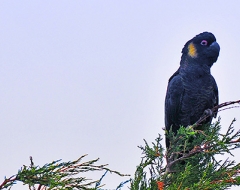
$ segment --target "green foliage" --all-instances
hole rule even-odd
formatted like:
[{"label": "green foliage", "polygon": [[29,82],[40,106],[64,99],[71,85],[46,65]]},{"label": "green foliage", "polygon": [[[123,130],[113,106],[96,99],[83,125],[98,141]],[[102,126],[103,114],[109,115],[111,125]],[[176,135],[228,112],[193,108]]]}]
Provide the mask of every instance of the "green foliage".
[{"label": "green foliage", "polygon": [[220,130],[221,128],[219,120],[215,124],[202,126],[200,127],[204,130],[196,130],[194,125],[187,128],[181,127],[175,136],[170,130],[167,135],[171,143],[169,149],[164,154],[164,149],[160,143],[162,139],[160,135],[151,146],[145,141],[145,146],[138,147],[142,150],[143,155],[141,163],[137,167],[134,178],[132,179],[131,186],[131,190],[155,190],[159,189],[176,190],[176,189],[183,190],[198,190],[206,189],[210,190],[225,189],[234,185],[240,186],[240,179],[239,175],[240,169],[240,164],[236,164],[235,162],[228,159],[224,161],[220,160],[216,160],[216,155],[225,154],[233,155],[232,150],[240,147],[240,131],[234,132],[233,124],[235,120],[233,120],[226,133],[221,135]]},{"label": "green foliage", "polygon": [[[116,171],[110,169],[106,167],[108,165],[96,165],[96,162],[100,159],[96,159],[82,163],[82,159],[87,156],[85,154],[78,159],[74,161],[66,162],[60,162],[61,160],[54,161],[45,165],[41,167],[39,166],[35,166],[31,157],[30,158],[31,163],[30,166],[23,166],[18,172],[18,174],[13,176],[9,178],[6,178],[2,184],[0,184],[0,189],[10,189],[17,181],[21,181],[23,184],[28,185],[28,189],[33,190],[37,189],[40,190],[67,190],[78,189],[93,190],[101,187],[100,183],[106,172],[100,180],[90,180],[82,176],[83,171],[84,172],[97,171],[101,171],[105,170],[116,174],[120,176],[127,176]],[[81,176],[78,175],[81,174]]]},{"label": "green foliage", "polygon": [[[130,189],[133,190],[223,190],[235,185],[240,187],[240,163],[236,163],[228,158],[225,161],[216,159],[216,156],[223,154],[233,156],[232,151],[240,147],[240,131],[235,132],[233,125],[234,119],[224,134],[221,133],[220,119],[212,125],[203,125],[199,127],[199,124],[187,127],[181,127],[175,135],[171,130],[166,134],[170,141],[170,147],[166,152],[162,145],[162,138],[160,134],[153,143],[149,144],[146,140],[144,146],[139,146],[143,154],[141,162],[137,167],[135,174],[131,180]],[[105,165],[97,165],[96,163],[99,159],[83,162],[84,155],[77,160],[68,162],[62,162],[59,160],[48,163],[41,167],[34,164],[32,158],[29,158],[31,162],[29,166],[24,166],[19,170],[17,174],[5,179],[0,185],[0,189],[10,189],[18,181],[28,186],[28,190],[70,190],[74,189],[89,190],[97,190],[101,189],[101,182],[108,171],[116,174],[120,176],[127,176],[110,169]],[[102,171],[106,171],[100,179],[96,180],[90,180],[84,177],[83,173],[90,172]],[[120,190],[123,185],[129,182],[129,180],[122,183],[116,188]]]}]

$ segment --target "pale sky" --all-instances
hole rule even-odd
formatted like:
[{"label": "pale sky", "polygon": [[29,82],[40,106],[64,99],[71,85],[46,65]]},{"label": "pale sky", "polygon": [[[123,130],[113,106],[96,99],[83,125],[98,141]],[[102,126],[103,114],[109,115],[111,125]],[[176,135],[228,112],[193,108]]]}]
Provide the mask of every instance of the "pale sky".
[{"label": "pale sky", "polygon": [[[100,164],[108,163],[110,168],[133,176],[136,166],[140,163],[141,151],[136,146],[144,144],[143,139],[151,143],[157,137],[159,133],[163,135],[164,119],[164,101],[168,79],[176,71],[179,66],[182,48],[187,41],[196,35],[204,31],[213,32],[221,48],[218,60],[212,67],[212,73],[216,80],[219,90],[220,103],[227,101],[240,99],[239,81],[240,43],[240,1],[207,0],[199,1],[139,1],[73,0],[45,0],[37,1],[23,0],[19,1],[3,0],[0,3],[0,95],[1,99],[0,114],[0,128],[1,132],[0,145],[1,154],[0,159],[0,181],[16,173],[21,166],[29,164],[29,156],[33,157],[35,164],[40,165],[59,159],[65,161],[74,160],[86,153],[90,155],[83,161],[100,157]],[[232,120],[236,116],[235,130],[240,129],[240,109],[231,109],[218,114],[222,119],[223,133]],[[107,174],[103,181],[107,185],[103,188],[113,189],[129,178],[122,178],[115,175]],[[94,179],[98,179],[104,172],[90,175]],[[234,159],[240,163],[240,156],[236,150]],[[12,189],[25,190],[26,186],[19,185]]]}]

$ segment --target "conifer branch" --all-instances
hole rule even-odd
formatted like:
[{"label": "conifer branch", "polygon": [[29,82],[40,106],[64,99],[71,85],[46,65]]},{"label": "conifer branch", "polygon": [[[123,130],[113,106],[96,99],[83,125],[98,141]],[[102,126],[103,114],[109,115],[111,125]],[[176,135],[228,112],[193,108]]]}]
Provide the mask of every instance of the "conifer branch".
[{"label": "conifer branch", "polygon": [[[87,156],[87,154],[82,156],[76,160],[67,162],[60,162],[61,160],[54,161],[45,165],[41,167],[39,166],[35,166],[32,157],[30,157],[30,166],[23,166],[18,172],[18,174],[5,179],[0,186],[0,189],[4,189],[11,188],[17,181],[21,181],[23,184],[27,184],[29,186],[29,190],[55,190],[59,189],[64,190],[77,189],[81,189],[92,190],[101,187],[100,183],[103,177],[99,180],[92,180],[82,176],[78,176],[84,172],[97,171],[108,171],[116,174],[120,176],[128,176],[117,171],[109,169],[106,164],[102,165],[96,165],[96,162],[99,161],[99,158],[90,161],[82,162],[82,159]],[[91,187],[95,185],[95,188]]]},{"label": "conifer branch", "polygon": [[[236,163],[228,159],[224,161],[216,159],[216,156],[223,154],[233,156],[233,150],[240,148],[240,130],[236,130],[233,125],[236,120],[234,118],[233,120],[227,129],[225,133],[221,133],[220,118],[212,125],[208,124],[202,125],[203,121],[207,118],[205,114],[195,125],[187,127],[181,127],[175,135],[170,129],[166,135],[170,141],[170,145],[167,151],[164,151],[160,141],[163,139],[159,136],[151,146],[144,140],[146,146],[140,146],[143,155],[141,163],[138,166],[134,176],[131,182],[131,190],[142,190],[155,189],[162,190],[191,189],[212,189],[221,190],[226,189],[234,185],[236,186],[240,186],[240,163]],[[212,113],[216,113],[217,109],[218,111],[235,108],[239,106],[230,106],[240,102],[240,100],[222,103],[210,110]],[[201,130],[196,130],[196,125],[201,125]]]}]

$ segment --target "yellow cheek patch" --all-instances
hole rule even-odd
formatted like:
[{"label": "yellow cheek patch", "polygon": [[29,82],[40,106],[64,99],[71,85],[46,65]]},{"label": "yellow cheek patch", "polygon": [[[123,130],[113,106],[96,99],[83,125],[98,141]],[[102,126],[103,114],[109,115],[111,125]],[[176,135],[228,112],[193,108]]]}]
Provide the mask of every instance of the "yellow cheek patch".
[{"label": "yellow cheek patch", "polygon": [[188,46],[188,55],[193,58],[196,58],[197,56],[197,51],[193,43],[190,43]]}]

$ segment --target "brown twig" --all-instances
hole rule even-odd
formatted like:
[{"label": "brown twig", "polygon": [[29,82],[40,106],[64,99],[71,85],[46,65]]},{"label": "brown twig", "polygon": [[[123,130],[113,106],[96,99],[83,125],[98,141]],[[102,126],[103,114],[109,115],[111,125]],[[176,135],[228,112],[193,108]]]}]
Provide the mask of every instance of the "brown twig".
[{"label": "brown twig", "polygon": [[174,154],[172,154],[172,155],[169,160],[170,160],[170,162],[168,162],[166,168],[168,168],[167,171],[170,171],[170,169],[172,166],[174,164],[183,160],[185,160],[185,159],[190,157],[198,153],[204,152],[204,150],[209,149],[209,146],[207,146],[203,148],[202,148],[200,146],[196,146],[188,153],[186,154],[180,153],[184,155],[172,161],[171,162],[171,157],[173,159]]},{"label": "brown twig", "polygon": [[[184,160],[187,158],[191,157],[196,154],[204,152],[209,152],[209,150],[215,145],[209,145],[209,142],[205,142],[203,145],[199,146],[195,146],[192,150],[187,153],[177,152],[173,153],[168,161],[166,168],[166,172],[167,170],[170,174],[172,172],[170,168],[176,163]],[[174,160],[173,161],[173,157],[177,154],[182,155],[182,156]],[[229,143],[235,143],[240,142],[239,138],[237,141],[232,141]]]},{"label": "brown twig", "polygon": [[7,183],[16,181],[17,180],[17,176],[12,176],[9,178],[4,180],[2,184],[0,185],[0,189],[2,189]]},{"label": "brown twig", "polygon": [[[218,109],[234,104],[238,103],[239,104],[240,104],[240,100],[235,100],[237,101],[231,101],[222,103],[216,106],[211,109],[208,110],[213,113],[211,114],[206,114],[204,113],[202,117],[194,124],[194,127],[197,127],[198,126],[210,116],[216,114],[218,113],[216,112],[222,111],[228,109],[239,107],[240,106],[234,106],[229,108],[225,108],[221,110]],[[209,111],[207,110],[206,110],[207,112]]]}]

